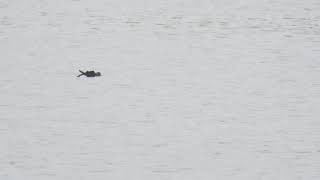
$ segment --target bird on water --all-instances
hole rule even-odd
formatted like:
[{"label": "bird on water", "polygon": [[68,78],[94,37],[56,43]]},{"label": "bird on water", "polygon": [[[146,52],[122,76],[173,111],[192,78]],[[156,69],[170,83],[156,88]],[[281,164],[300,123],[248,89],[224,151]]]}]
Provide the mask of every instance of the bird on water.
[{"label": "bird on water", "polygon": [[79,71],[81,74],[76,77],[79,77],[85,75],[87,77],[94,77],[101,76],[101,73],[100,72],[90,71],[86,71],[86,72],[79,70]]}]

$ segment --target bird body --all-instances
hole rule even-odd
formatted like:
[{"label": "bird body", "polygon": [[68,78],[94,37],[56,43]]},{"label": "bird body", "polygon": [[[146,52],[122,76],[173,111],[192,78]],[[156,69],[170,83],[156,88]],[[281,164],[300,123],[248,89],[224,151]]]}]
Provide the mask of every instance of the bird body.
[{"label": "bird body", "polygon": [[85,75],[87,77],[92,77],[101,76],[101,73],[100,72],[90,71],[86,71],[86,72],[79,70],[79,71],[81,74],[76,77],[79,77],[83,75]]}]

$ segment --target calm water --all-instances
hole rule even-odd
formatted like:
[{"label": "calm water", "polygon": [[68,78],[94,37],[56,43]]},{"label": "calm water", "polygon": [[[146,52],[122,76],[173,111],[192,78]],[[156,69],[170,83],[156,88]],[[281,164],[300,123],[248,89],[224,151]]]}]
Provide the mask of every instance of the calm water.
[{"label": "calm water", "polygon": [[[229,0],[165,0],[161,1],[139,0],[134,1],[124,0],[117,1],[59,0],[53,2],[48,0],[0,0],[0,180],[55,180],[59,179],[74,180],[136,179],[157,180],[197,179],[202,180],[216,179],[237,180],[241,179],[264,180],[320,180],[320,80],[320,2],[316,0],[260,0],[240,0],[236,2]],[[100,71],[104,76],[97,78],[76,78],[79,69]]]}]

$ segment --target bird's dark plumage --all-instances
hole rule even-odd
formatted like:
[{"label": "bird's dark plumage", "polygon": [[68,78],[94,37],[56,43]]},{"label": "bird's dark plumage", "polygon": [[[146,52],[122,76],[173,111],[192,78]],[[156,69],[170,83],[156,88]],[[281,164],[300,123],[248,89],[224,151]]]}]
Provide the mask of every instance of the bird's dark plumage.
[{"label": "bird's dark plumage", "polygon": [[86,71],[86,72],[79,70],[79,71],[81,74],[76,77],[79,77],[83,75],[85,75],[87,77],[92,77],[101,76],[101,73],[100,72],[90,71]]}]

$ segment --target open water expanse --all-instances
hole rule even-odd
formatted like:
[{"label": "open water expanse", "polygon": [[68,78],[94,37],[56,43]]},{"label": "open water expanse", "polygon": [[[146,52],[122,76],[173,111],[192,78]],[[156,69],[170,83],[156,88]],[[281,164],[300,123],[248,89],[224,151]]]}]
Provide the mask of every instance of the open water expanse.
[{"label": "open water expanse", "polygon": [[[320,180],[320,0],[98,0],[0,0],[0,180],[299,180]],[[76,77],[79,69],[100,71],[103,76],[95,78]]]}]

